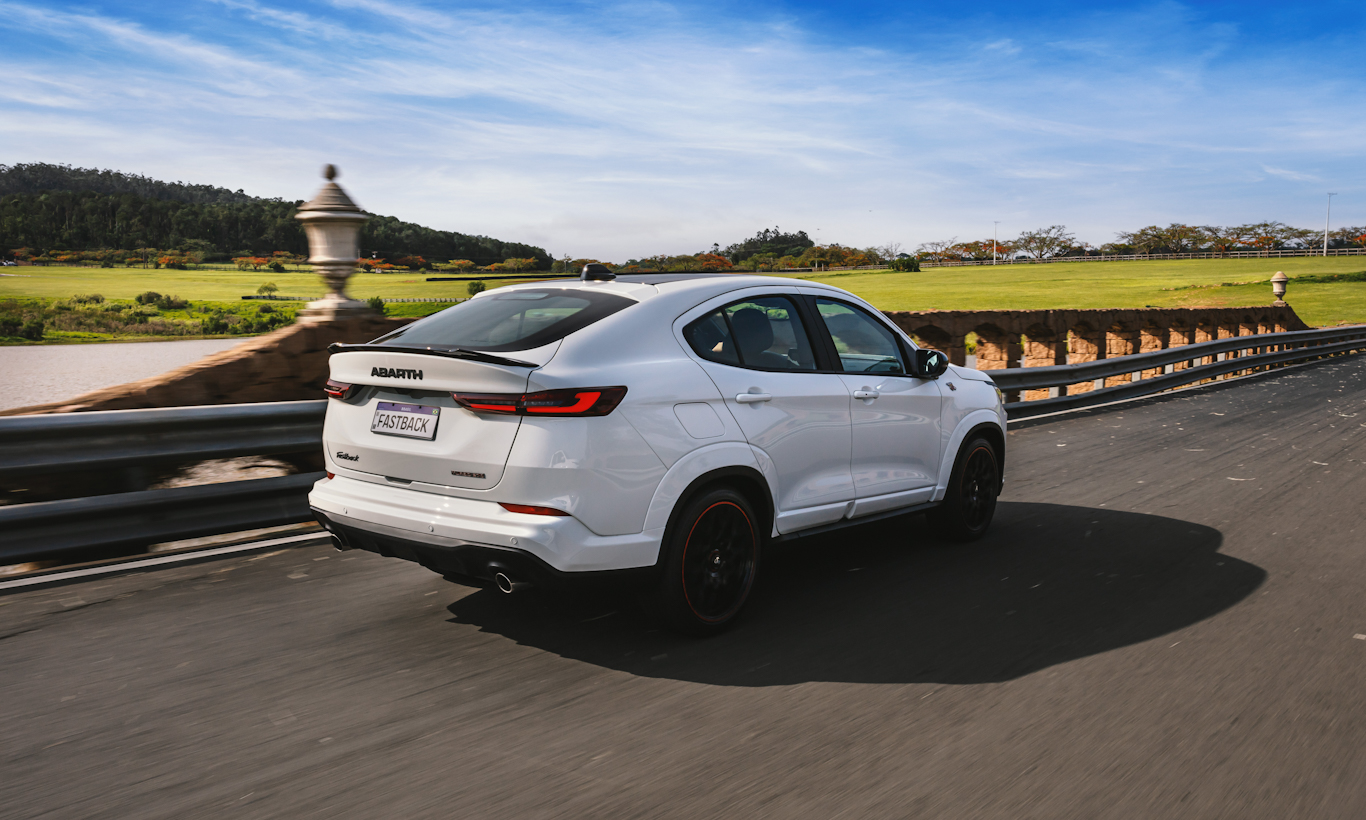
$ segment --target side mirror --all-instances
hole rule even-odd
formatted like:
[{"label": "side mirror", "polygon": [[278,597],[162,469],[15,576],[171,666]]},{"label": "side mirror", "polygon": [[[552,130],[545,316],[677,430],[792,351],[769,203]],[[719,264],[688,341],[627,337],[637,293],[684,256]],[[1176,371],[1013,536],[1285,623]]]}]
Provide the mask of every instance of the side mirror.
[{"label": "side mirror", "polygon": [[927,349],[915,349],[913,357],[913,375],[919,378],[934,379],[942,375],[947,371],[949,360],[946,354],[940,351]]}]

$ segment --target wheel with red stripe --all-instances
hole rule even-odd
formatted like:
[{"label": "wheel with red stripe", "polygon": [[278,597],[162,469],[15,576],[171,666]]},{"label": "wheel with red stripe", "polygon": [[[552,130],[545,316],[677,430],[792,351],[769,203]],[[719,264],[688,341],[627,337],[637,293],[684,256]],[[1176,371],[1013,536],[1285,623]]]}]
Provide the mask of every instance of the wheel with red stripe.
[{"label": "wheel with red stripe", "polygon": [[721,487],[702,492],[688,501],[666,537],[666,553],[655,603],[663,619],[675,629],[693,635],[717,634],[732,624],[748,599],[757,572],[763,535],[752,507],[743,495],[729,488]]}]

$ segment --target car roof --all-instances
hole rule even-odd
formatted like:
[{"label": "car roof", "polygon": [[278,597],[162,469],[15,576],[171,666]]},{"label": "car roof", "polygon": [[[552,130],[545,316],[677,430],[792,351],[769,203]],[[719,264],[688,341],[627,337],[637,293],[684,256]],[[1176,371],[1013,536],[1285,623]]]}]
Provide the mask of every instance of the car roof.
[{"label": "car roof", "polygon": [[548,287],[570,289],[588,288],[621,295],[639,301],[646,301],[657,295],[697,297],[699,301],[735,290],[752,287],[796,288],[801,287],[827,288],[835,292],[843,292],[823,283],[785,277],[734,273],[642,273],[638,274],[620,274],[611,280],[552,279],[506,286],[496,290],[517,289],[534,289]]}]

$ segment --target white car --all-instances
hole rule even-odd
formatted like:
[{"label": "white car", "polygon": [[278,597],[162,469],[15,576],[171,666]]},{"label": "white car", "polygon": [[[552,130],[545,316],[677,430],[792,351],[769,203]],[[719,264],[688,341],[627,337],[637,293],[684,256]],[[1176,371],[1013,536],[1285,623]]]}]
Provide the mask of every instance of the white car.
[{"label": "white car", "polygon": [[676,628],[700,635],[721,630],[735,619],[751,591],[764,549],[778,541],[922,510],[950,537],[968,541],[987,531],[1003,481],[1006,417],[1000,393],[985,373],[951,365],[943,352],[921,349],[871,305],[836,287],[799,280],[734,274],[613,275],[603,266],[587,266],[581,278],[499,287],[363,345],[333,346],[324,437],[328,475],[312,489],[309,504],[342,549],[357,548],[417,562],[455,581],[514,590],[533,583],[638,574],[661,616]]}]

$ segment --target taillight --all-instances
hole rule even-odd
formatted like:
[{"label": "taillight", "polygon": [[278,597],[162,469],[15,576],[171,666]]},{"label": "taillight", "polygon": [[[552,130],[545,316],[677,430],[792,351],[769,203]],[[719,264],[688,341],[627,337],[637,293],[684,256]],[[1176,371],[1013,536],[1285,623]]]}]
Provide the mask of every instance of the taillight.
[{"label": "taillight", "polygon": [[627,388],[623,386],[563,389],[524,394],[474,394],[452,393],[454,400],[460,405],[476,412],[499,414],[572,416],[578,417],[605,416],[618,406],[626,394]]},{"label": "taillight", "polygon": [[335,478],[335,474],[327,470],[326,474],[326,478],[330,480],[331,479]]},{"label": "taillight", "polygon": [[569,516],[570,514],[566,512],[552,508],[540,506],[516,504],[499,502],[500,506],[510,512],[527,514],[553,516]]},{"label": "taillight", "polygon": [[326,383],[324,389],[325,393],[330,397],[340,399],[346,399],[353,388],[353,385],[329,379]]}]

